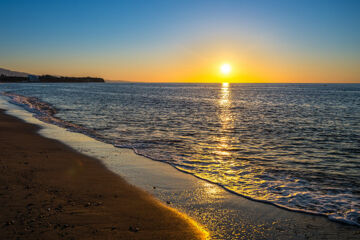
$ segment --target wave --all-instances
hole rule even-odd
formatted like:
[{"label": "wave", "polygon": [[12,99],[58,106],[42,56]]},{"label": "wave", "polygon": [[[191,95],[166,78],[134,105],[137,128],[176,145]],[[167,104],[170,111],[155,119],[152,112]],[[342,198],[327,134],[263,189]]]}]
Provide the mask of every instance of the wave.
[{"label": "wave", "polygon": [[56,125],[60,127],[65,128],[71,131],[76,132],[83,133],[89,136],[100,139],[102,136],[95,131],[87,128],[78,124],[73,123],[60,119],[55,116],[58,110],[50,104],[43,101],[35,97],[29,97],[9,92],[4,92],[1,94],[10,98],[10,103],[17,105],[34,114],[34,117],[44,122]]},{"label": "wave", "polygon": [[[302,208],[294,206],[289,206],[288,198],[280,199],[274,199],[266,200],[254,197],[249,194],[243,194],[238,191],[232,189],[224,184],[219,183],[208,179],[193,171],[193,167],[190,162],[183,161],[182,164],[157,159],[143,151],[137,149],[130,144],[116,144],[103,136],[93,129],[90,129],[81,125],[62,120],[56,116],[58,109],[36,97],[29,97],[9,92],[3,93],[3,95],[8,97],[10,103],[23,107],[26,110],[34,114],[34,117],[44,122],[56,125],[74,132],[78,132],[107,143],[114,145],[115,147],[132,149],[137,154],[156,161],[166,162],[176,169],[187,174],[190,174],[198,178],[217,185],[229,192],[248,199],[269,204],[292,211],[300,212],[328,217],[330,220],[357,226],[360,226],[360,213],[355,210],[350,210],[343,214],[335,214],[329,211],[325,208],[322,212],[316,209],[312,210]],[[298,196],[294,196],[295,202],[300,198],[308,197],[305,195],[300,195]],[[308,196],[309,200],[306,201],[310,202],[314,199],[310,196]],[[271,188],[270,184],[269,186],[263,186],[266,188]],[[295,182],[298,179],[294,179]]]}]

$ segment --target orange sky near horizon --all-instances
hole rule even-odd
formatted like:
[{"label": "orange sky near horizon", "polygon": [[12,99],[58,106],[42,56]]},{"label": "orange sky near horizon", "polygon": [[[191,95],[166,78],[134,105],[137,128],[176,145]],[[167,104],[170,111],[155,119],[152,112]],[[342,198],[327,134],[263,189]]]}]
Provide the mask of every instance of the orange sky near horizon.
[{"label": "orange sky near horizon", "polygon": [[[2,66],[11,70],[27,72],[35,74],[49,74],[67,76],[87,76],[100,77],[110,81],[157,82],[183,82],[206,83],[228,82],[237,83],[360,83],[360,67],[358,62],[349,55],[345,62],[343,57],[329,53],[324,56],[318,56],[309,51],[290,51],[294,46],[280,45],[275,38],[271,43],[268,36],[265,42],[258,42],[254,44],[250,41],[240,41],[236,43],[224,40],[206,44],[205,41],[177,46],[166,47],[156,46],[150,49],[140,49],[134,52],[130,49],[124,53],[121,48],[110,48],[92,52],[77,52],[38,57],[37,61],[33,61],[33,57],[24,57],[20,59],[7,59],[7,64]],[[231,72],[227,77],[220,73],[220,67],[224,62],[228,63],[233,67]]]},{"label": "orange sky near horizon", "polygon": [[[134,55],[125,59],[116,53],[102,56],[90,56],[84,59],[73,56],[64,56],[56,57],[51,61],[42,61],[32,62],[25,58],[21,61],[3,67],[18,71],[22,71],[37,74],[50,74],[66,76],[86,76],[101,77],[109,81],[154,82],[179,82],[212,83],[224,82],[237,83],[359,83],[360,70],[354,61],[353,66],[334,61],[327,61],[323,59],[316,59],[310,56],[285,56],[265,51],[246,51],[239,49],[235,51],[231,49],[227,52],[216,53],[216,49],[213,49],[213,53],[201,54],[190,53],[186,50],[154,56],[147,54],[140,56]],[[220,67],[225,62],[232,66],[232,72],[227,76],[221,74]]]}]

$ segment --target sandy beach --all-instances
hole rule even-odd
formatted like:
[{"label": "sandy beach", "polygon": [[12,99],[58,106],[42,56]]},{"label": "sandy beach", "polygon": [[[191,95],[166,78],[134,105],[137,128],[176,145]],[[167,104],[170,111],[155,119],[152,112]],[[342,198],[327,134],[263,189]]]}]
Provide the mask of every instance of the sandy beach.
[{"label": "sandy beach", "polygon": [[1,184],[0,193],[0,220],[1,224],[0,231],[1,239],[183,239],[204,239],[206,234],[190,219],[156,200],[147,193],[129,184],[120,177],[106,169],[100,162],[93,158],[81,154],[57,141],[45,138],[37,134],[39,127],[24,122],[1,111],[0,116],[0,142],[1,146],[0,159],[0,180]]}]

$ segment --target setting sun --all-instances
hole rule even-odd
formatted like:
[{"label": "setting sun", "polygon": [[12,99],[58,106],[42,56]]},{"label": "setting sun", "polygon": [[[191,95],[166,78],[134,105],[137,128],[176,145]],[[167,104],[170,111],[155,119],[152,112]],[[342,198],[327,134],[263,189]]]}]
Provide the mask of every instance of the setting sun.
[{"label": "setting sun", "polygon": [[227,63],[225,63],[221,65],[220,68],[220,72],[224,75],[228,75],[231,71],[231,65]]}]

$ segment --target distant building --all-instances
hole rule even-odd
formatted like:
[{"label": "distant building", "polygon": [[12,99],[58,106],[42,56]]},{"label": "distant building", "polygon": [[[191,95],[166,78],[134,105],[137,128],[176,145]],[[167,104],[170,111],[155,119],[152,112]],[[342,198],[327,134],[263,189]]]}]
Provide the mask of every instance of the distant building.
[{"label": "distant building", "polygon": [[40,81],[38,76],[36,75],[28,75],[28,78],[29,82],[39,82]]}]

